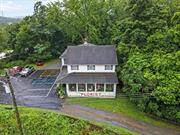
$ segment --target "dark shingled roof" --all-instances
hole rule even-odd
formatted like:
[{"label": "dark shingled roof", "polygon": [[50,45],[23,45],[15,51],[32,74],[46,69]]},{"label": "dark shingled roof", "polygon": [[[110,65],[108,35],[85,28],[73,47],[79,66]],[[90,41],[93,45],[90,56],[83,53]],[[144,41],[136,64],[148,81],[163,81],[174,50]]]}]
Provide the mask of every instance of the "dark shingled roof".
[{"label": "dark shingled roof", "polygon": [[97,45],[97,46],[92,44],[86,43],[88,44],[84,44],[76,46],[68,46],[68,47],[64,53],[60,56],[63,57],[65,60],[65,64],[118,64],[117,59],[116,53],[115,46],[111,45]]},{"label": "dark shingled roof", "polygon": [[116,73],[97,73],[99,74],[95,73],[71,73],[69,74],[65,77],[58,80],[57,83],[63,83],[61,84],[68,83],[72,83],[70,84],[75,83],[118,83],[118,79]]}]

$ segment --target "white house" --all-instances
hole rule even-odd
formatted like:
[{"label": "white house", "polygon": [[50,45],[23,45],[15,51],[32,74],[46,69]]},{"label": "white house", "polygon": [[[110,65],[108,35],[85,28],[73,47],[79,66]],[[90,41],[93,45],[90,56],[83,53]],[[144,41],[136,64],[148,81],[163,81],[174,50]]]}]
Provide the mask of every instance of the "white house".
[{"label": "white house", "polygon": [[116,95],[116,90],[118,82],[118,79],[115,70],[117,63],[118,65],[115,47],[111,45],[97,45],[97,46],[89,43],[85,43],[77,46],[68,46],[68,47],[65,51],[60,57],[61,61],[61,72],[58,78],[57,83],[64,84],[66,89],[67,95],[70,97],[95,97],[110,98],[114,98]]}]

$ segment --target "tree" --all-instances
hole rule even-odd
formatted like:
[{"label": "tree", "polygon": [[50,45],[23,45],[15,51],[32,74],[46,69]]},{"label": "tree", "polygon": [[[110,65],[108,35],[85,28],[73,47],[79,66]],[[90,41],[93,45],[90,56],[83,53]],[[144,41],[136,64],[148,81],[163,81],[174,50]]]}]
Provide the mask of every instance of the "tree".
[{"label": "tree", "polygon": [[5,50],[7,47],[8,34],[7,33],[5,30],[5,26],[0,26],[0,52]]}]

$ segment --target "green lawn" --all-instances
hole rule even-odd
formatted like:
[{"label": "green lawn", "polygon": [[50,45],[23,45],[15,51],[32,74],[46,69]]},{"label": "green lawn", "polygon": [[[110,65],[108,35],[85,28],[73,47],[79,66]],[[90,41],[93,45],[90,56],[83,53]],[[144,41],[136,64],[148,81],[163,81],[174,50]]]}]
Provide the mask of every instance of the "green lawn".
[{"label": "green lawn", "polygon": [[[19,108],[20,112],[20,115],[23,126],[23,130],[26,135],[118,135],[116,134],[130,135],[134,134],[122,128],[118,128],[100,123],[91,124],[91,123],[84,120],[78,119],[76,119],[72,117],[66,116],[59,113],[49,111],[40,109],[39,109],[21,107]],[[19,134],[16,122],[14,110],[9,106],[0,105],[0,132],[1,134],[10,135],[14,135]]]},{"label": "green lawn", "polygon": [[91,98],[67,98],[66,103],[69,104],[78,104],[86,106],[93,108],[99,109],[112,112],[115,113],[130,117],[137,120],[152,124],[158,126],[160,126],[172,128],[178,128],[177,126],[166,122],[161,120],[157,120],[152,118],[145,113],[144,113],[137,109],[137,107],[126,98],[122,98],[118,97],[114,99],[109,99]]}]

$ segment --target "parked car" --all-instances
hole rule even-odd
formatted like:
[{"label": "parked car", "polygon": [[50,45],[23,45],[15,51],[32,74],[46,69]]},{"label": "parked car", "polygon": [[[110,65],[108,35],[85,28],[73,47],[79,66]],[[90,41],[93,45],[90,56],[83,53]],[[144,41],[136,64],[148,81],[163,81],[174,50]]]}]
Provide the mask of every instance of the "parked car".
[{"label": "parked car", "polygon": [[19,73],[20,75],[25,77],[29,75],[35,71],[34,67],[32,66],[28,66],[24,67],[22,71]]},{"label": "parked car", "polygon": [[23,68],[24,67],[18,66],[16,66],[10,69],[9,70],[10,74],[13,76],[14,76],[21,72]]},{"label": "parked car", "polygon": [[37,61],[36,64],[38,66],[43,66],[44,64],[44,62],[42,61]]}]

